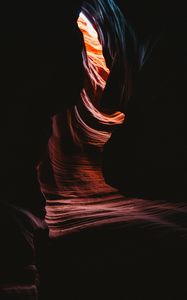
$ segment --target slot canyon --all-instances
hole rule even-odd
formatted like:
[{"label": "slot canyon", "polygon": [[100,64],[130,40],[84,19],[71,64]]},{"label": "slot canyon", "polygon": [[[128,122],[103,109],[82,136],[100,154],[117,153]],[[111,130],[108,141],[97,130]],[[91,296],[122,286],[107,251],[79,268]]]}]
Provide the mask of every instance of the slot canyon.
[{"label": "slot canyon", "polygon": [[146,0],[140,2],[125,0],[69,0],[59,4],[35,3],[15,4],[10,8],[6,3],[3,8],[0,51],[2,59],[1,95],[3,106],[1,121],[1,181],[0,226],[1,239],[0,256],[0,300],[44,300],[51,299],[78,300],[107,299],[122,300],[187,299],[187,289],[185,273],[187,265],[186,253],[187,247],[187,194],[186,190],[187,160],[186,125],[187,41],[186,14],[183,7],[160,1],[151,4]]}]

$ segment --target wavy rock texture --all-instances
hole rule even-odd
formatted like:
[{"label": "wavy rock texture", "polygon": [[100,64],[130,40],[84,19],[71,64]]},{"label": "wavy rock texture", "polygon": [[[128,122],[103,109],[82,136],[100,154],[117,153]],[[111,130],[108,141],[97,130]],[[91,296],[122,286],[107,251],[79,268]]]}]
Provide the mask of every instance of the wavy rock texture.
[{"label": "wavy rock texture", "polygon": [[[122,123],[124,119],[124,115],[118,112],[108,115],[99,110],[100,100],[109,72],[102,53],[102,47],[98,39],[98,35],[88,20],[81,14],[78,21],[79,26],[84,35],[85,48],[83,52],[83,57],[86,76],[85,81],[85,86],[81,93],[79,104],[68,110],[53,119],[53,135],[49,142],[49,157],[51,164],[51,171],[54,176],[54,184],[50,185],[42,183],[42,190],[44,194],[48,195],[46,205],[46,220],[49,226],[51,236],[58,236],[87,227],[110,222],[116,218],[116,211],[113,216],[112,208],[116,206],[116,201],[124,198],[116,190],[105,184],[102,174],[101,167],[101,158],[102,148],[105,142],[109,139],[113,127]],[[122,214],[118,211],[117,215],[118,217]]]},{"label": "wavy rock texture", "polygon": [[[46,221],[49,227],[51,237],[57,239],[51,239],[50,256],[46,264],[47,273],[43,286],[47,296],[51,295],[51,299],[62,295],[66,299],[165,299],[183,299],[187,293],[185,281],[181,271],[186,269],[186,217],[187,209],[186,204],[143,199],[127,198],[105,183],[102,173],[102,153],[104,145],[110,137],[113,130],[121,125],[125,118],[124,114],[114,111],[119,105],[113,105],[116,101],[120,103],[119,99],[122,94],[129,95],[123,70],[127,65],[122,53],[125,48],[124,43],[124,32],[122,27],[125,23],[116,18],[120,14],[113,1],[99,1],[86,1],[79,19],[78,24],[84,36],[85,49],[83,51],[83,60],[85,72],[84,88],[81,93],[76,106],[66,110],[61,114],[53,118],[53,134],[49,141],[49,154],[45,161],[41,164],[40,173],[41,188],[46,197]],[[112,113],[107,114],[102,105],[103,98],[111,101],[109,106]],[[99,36],[99,40],[96,32],[85,17],[85,14],[91,20],[96,20],[95,25]],[[144,48],[138,63],[142,64],[144,57]],[[108,32],[101,32],[106,22],[108,26]],[[119,70],[120,65],[120,77],[115,77]],[[123,41],[117,44],[121,35]],[[119,93],[112,92],[120,89]],[[119,85],[115,78],[119,79]]]},{"label": "wavy rock texture", "polygon": [[[124,114],[117,112],[110,115],[103,113],[100,107],[100,101],[108,76],[110,72],[106,65],[102,52],[102,47],[98,39],[98,35],[86,17],[82,13],[78,20],[78,24],[84,36],[85,48],[83,52],[83,59],[86,77],[85,78],[85,86],[81,93],[79,103],[71,109],[67,110],[53,119],[53,134],[49,142],[49,156],[48,161],[44,162],[42,168],[46,171],[51,174],[50,181],[43,177],[41,172],[42,190],[46,197],[46,221],[49,227],[51,237],[56,237],[65,235],[73,232],[104,225],[111,224],[119,226],[125,226],[132,222],[138,222],[143,221],[154,227],[161,226],[168,228],[174,229],[175,225],[171,220],[175,214],[186,212],[186,207],[181,204],[173,204],[156,201],[153,204],[150,200],[131,199],[127,199],[116,190],[105,183],[102,173],[102,162],[101,164],[103,146],[109,138],[113,129],[124,121]],[[176,225],[177,230],[181,227],[182,232],[184,224]]]}]

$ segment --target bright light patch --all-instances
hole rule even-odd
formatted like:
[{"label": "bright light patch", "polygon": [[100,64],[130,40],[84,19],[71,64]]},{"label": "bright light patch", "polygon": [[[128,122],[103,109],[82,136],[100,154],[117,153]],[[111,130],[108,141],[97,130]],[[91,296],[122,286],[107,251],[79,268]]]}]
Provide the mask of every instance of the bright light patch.
[{"label": "bright light patch", "polygon": [[80,20],[84,21],[87,29],[87,31],[92,37],[97,38],[98,38],[98,35],[96,31],[89,20],[88,19],[85,15],[81,12],[79,16],[79,20],[82,19]]},{"label": "bright light patch", "polygon": [[103,55],[103,51],[102,46],[98,38],[98,34],[86,16],[82,13],[80,13],[78,20],[78,25],[80,29],[83,34],[84,40],[87,56],[90,61],[90,63],[93,62],[93,66],[94,68],[100,75],[105,73],[104,79],[106,84],[106,82],[107,78],[110,71],[109,70],[106,65],[105,59]]}]

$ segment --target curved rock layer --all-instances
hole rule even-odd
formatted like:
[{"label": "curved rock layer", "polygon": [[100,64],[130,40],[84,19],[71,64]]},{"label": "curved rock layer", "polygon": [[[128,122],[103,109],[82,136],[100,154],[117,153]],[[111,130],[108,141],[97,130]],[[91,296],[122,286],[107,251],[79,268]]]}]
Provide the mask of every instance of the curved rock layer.
[{"label": "curved rock layer", "polygon": [[98,39],[98,35],[89,21],[82,13],[78,20],[78,25],[84,36],[85,49],[83,51],[83,58],[85,70],[85,86],[80,95],[81,100],[77,105],[58,116],[53,119],[53,135],[49,142],[49,149],[52,172],[54,175],[54,185],[42,184],[42,190],[47,195],[46,216],[46,220],[49,226],[51,236],[57,236],[83,228],[109,222],[115,217],[110,210],[117,205],[115,202],[122,198],[116,190],[105,184],[102,174],[101,165],[101,155],[103,146],[110,136],[113,127],[122,123],[124,119],[124,114],[119,112],[115,112],[109,115],[100,111],[99,107],[102,94],[109,72],[102,53],[102,47]]},{"label": "curved rock layer", "polygon": [[[57,237],[78,231],[103,225],[127,226],[129,222],[143,222],[152,226],[161,226],[177,230],[185,224],[179,225],[172,222],[173,216],[186,212],[186,207],[181,205],[152,201],[136,199],[127,199],[116,190],[105,183],[102,173],[102,150],[104,145],[110,137],[113,129],[123,123],[125,117],[123,113],[112,110],[112,113],[108,114],[104,112],[101,104],[104,89],[112,71],[116,61],[121,54],[116,51],[116,56],[109,46],[108,55],[106,48],[104,54],[115,62],[106,64],[102,50],[107,38],[101,35],[100,19],[95,25],[96,31],[92,25],[94,17],[88,14],[90,10],[89,1],[87,1],[78,20],[78,25],[83,34],[85,47],[83,50],[83,60],[85,71],[85,78],[84,89],[82,90],[78,104],[59,115],[53,118],[53,134],[49,142],[49,157],[42,165],[40,177],[42,190],[46,197],[46,221],[49,227],[51,237]],[[115,15],[118,11],[115,6],[110,20],[115,20]],[[50,178],[46,178],[43,174],[46,174],[46,168]],[[112,35],[107,40],[110,45]],[[117,37],[117,34],[114,29],[113,35]],[[90,6],[93,10],[99,7]],[[98,5],[103,1],[97,1]],[[115,48],[119,50],[120,46]]]}]

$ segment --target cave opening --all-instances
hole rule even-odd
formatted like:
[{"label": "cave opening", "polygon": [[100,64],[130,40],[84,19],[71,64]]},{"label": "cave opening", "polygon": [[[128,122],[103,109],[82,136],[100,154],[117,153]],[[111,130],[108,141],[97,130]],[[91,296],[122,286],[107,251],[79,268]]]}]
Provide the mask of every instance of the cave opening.
[{"label": "cave opening", "polygon": [[[92,61],[94,65],[97,72],[101,74],[101,76],[105,82],[106,83],[110,71],[106,64],[105,58],[103,54],[103,48],[100,42],[98,34],[96,30],[92,24],[89,20],[84,14],[85,13],[81,12],[77,21],[79,28],[81,31],[83,35],[86,54],[86,59],[83,54],[83,60],[87,60]],[[84,62],[85,65],[85,61]]]}]

